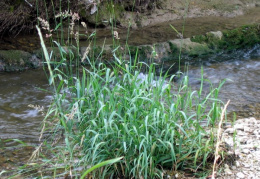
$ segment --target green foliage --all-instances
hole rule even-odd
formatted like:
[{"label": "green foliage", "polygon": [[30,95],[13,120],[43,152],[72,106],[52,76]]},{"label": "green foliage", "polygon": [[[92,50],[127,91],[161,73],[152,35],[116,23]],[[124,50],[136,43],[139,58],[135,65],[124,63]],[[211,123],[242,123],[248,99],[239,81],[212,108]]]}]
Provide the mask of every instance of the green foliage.
[{"label": "green foliage", "polygon": [[195,35],[197,36],[193,36],[191,39],[191,41],[199,43],[207,43],[208,41],[207,37],[204,35]]},{"label": "green foliage", "polygon": [[256,25],[251,25],[243,26],[239,28],[232,30],[228,31],[224,31],[223,34],[224,37],[222,42],[220,46],[225,49],[230,50],[243,48],[247,47],[251,47],[256,44],[259,43],[260,43],[260,29],[258,24],[254,24]]},{"label": "green foliage", "polygon": [[121,160],[123,157],[119,157],[119,158],[108,160],[107,160],[96,165],[92,167],[85,172],[83,174],[81,177],[81,179],[85,179],[83,178],[85,177],[91,172],[96,169],[104,166],[107,165],[115,163]]},{"label": "green foliage", "polygon": [[[131,54],[129,60],[123,59],[124,55],[118,50],[121,45],[114,41],[112,54],[114,59],[113,64],[96,63],[96,56],[86,55],[84,59],[78,59],[79,55],[67,56],[62,60],[58,59],[51,60],[51,56],[48,52],[38,28],[49,74],[50,83],[54,88],[53,102],[44,120],[44,130],[52,130],[57,136],[62,129],[64,138],[63,144],[49,145],[52,140],[46,141],[46,146],[50,145],[50,151],[53,155],[48,161],[48,168],[53,170],[53,178],[68,174],[79,178],[79,166],[84,172],[83,177],[91,172],[91,178],[106,178],[110,177],[129,178],[165,178],[165,171],[189,170],[206,172],[209,168],[209,164],[214,154],[214,145],[215,141],[212,128],[219,119],[221,103],[218,99],[218,94],[223,82],[217,87],[212,86],[208,94],[203,94],[203,71],[202,69],[201,86],[199,90],[191,90],[188,76],[184,76],[178,84],[173,82],[174,75],[155,75],[155,65],[147,58],[147,63],[139,60],[139,55],[143,55],[142,49],[127,48],[125,53]],[[66,50],[61,43],[55,41],[62,58]],[[89,67],[80,67],[80,60],[86,60]],[[141,73],[145,66],[146,74]],[[95,53],[95,46],[90,53]],[[98,50],[102,55],[103,49]],[[89,166],[94,168],[88,169]],[[62,25],[57,28],[62,28]]]},{"label": "green foliage", "polygon": [[250,25],[244,26],[231,30],[227,30],[223,31],[223,36],[222,38],[218,38],[213,35],[213,34],[209,33],[205,35],[197,35],[191,38],[191,41],[199,43],[203,43],[207,44],[209,48],[215,50],[216,52],[222,50],[227,51],[234,50],[251,47],[256,44],[260,43],[260,33],[259,24],[253,24],[255,25]]},{"label": "green foliage", "polygon": [[[103,64],[96,65],[91,63],[91,69],[82,68],[82,72],[79,76],[75,77],[69,82],[67,75],[60,73],[61,69],[50,70],[51,80],[59,83],[59,85],[55,85],[56,92],[54,102],[50,110],[54,114],[58,114],[60,120],[56,125],[57,128],[63,128],[65,131],[65,141],[66,147],[71,157],[78,151],[84,154],[80,158],[80,162],[73,165],[88,166],[92,166],[109,159],[124,156],[121,162],[95,170],[92,175],[97,178],[102,178],[108,176],[115,176],[145,178],[163,177],[163,169],[171,170],[175,171],[181,169],[205,170],[207,167],[207,160],[211,158],[214,151],[214,137],[210,131],[205,131],[200,122],[206,121],[209,126],[214,125],[219,117],[220,107],[220,103],[217,99],[219,89],[222,84],[217,88],[212,88],[212,90],[207,96],[202,95],[203,82],[200,92],[190,90],[188,83],[188,77],[184,77],[182,83],[178,85],[172,82],[174,76],[169,77],[166,81],[166,76],[161,76],[156,80],[154,73],[154,66],[150,64],[148,73],[145,75],[140,72],[140,65],[147,65],[143,63],[137,63],[136,58],[132,64],[115,56],[116,63],[109,67]],[[68,90],[62,94],[59,92]]]}]

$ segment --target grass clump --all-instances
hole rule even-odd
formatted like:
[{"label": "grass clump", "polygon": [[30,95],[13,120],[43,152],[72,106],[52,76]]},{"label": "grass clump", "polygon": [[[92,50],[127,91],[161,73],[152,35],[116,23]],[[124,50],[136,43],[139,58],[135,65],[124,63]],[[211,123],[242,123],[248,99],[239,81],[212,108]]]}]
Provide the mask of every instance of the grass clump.
[{"label": "grass clump", "polygon": [[[45,118],[42,132],[51,130],[55,133],[43,143],[49,147],[45,167],[40,168],[44,175],[79,177],[83,178],[87,176],[95,178],[165,178],[167,171],[177,172],[179,170],[184,170],[196,174],[209,172],[209,163],[213,162],[215,146],[215,140],[212,128],[219,119],[221,111],[220,109],[221,103],[218,99],[218,94],[223,82],[217,87],[212,86],[208,94],[203,94],[203,71],[202,69],[201,86],[199,90],[191,90],[188,76],[184,75],[178,84],[173,81],[175,76],[161,73],[156,75],[154,63],[147,63],[138,61],[138,49],[134,59],[131,55],[129,60],[123,59],[125,55],[118,51],[120,45],[115,37],[112,52],[115,61],[110,64],[98,63],[87,55],[92,53],[91,49],[96,48],[88,48],[89,51],[82,60],[79,54],[60,59],[52,60],[52,55],[45,46],[40,29],[37,26],[49,74],[49,81],[54,90],[53,101]],[[64,46],[59,43],[55,42],[63,57],[63,53],[67,53]],[[88,61],[89,67],[80,66],[81,61]],[[55,142],[54,136],[62,138],[62,142]],[[127,44],[125,53],[131,54]],[[61,21],[55,29],[62,28]],[[79,43],[76,38],[76,48],[79,49]]]},{"label": "grass clump", "polygon": [[[118,177],[131,178],[163,178],[167,170],[175,171],[180,170],[199,171],[208,170],[208,162],[212,161],[214,152],[214,136],[211,130],[207,130],[201,125],[206,122],[206,126],[213,126],[218,121],[220,113],[220,103],[217,99],[220,86],[212,89],[208,95],[202,95],[203,79],[200,91],[192,91],[189,86],[188,77],[184,77],[181,83],[177,84],[173,82],[174,76],[161,75],[155,77],[154,64],[149,65],[139,62],[135,59],[127,61],[114,55],[115,63],[109,66],[101,63],[97,65],[89,60],[90,68],[83,68],[70,77],[61,72],[60,65],[53,68],[49,65],[51,82],[56,90],[54,97],[54,102],[50,109],[45,122],[49,121],[52,125],[51,128],[55,131],[62,129],[64,133],[64,148],[69,154],[63,157],[63,165],[67,165],[66,170],[80,166],[86,168],[110,159],[122,157],[120,162],[107,166],[102,167],[92,172],[94,178]],[[143,65],[149,70],[144,75],[141,71]],[[72,169],[70,174],[78,176],[78,171]],[[49,63],[48,54],[46,54],[47,65]]]}]

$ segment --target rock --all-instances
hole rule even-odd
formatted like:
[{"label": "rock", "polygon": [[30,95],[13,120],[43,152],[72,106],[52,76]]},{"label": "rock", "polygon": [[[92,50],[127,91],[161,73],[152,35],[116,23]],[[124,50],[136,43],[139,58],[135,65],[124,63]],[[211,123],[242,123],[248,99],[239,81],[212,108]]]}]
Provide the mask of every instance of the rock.
[{"label": "rock", "polygon": [[250,165],[248,164],[244,164],[245,169],[246,168],[250,168]]},{"label": "rock", "polygon": [[225,130],[225,133],[233,134],[235,130],[234,128],[229,128]]},{"label": "rock", "polygon": [[246,134],[246,133],[240,130],[237,131],[237,136],[245,136]]},{"label": "rock", "polygon": [[233,139],[229,139],[231,138],[227,139],[224,139],[225,143],[229,146],[233,147],[234,143]]},{"label": "rock", "polygon": [[252,128],[245,126],[244,129],[245,132],[253,132]]},{"label": "rock", "polygon": [[242,124],[236,124],[234,127],[234,129],[241,130],[243,130],[244,129],[244,125]]},{"label": "rock", "polygon": [[255,129],[257,130],[254,130],[253,134],[257,136],[258,135],[260,135],[260,129]]},{"label": "rock", "polygon": [[185,51],[184,52],[188,53],[189,56],[198,56],[210,53],[211,51],[206,44],[199,43],[195,42],[192,42],[190,38],[185,38],[187,39],[177,39],[169,41],[171,43],[177,46],[177,48],[183,47],[181,48]]},{"label": "rock", "polygon": [[0,72],[3,71],[9,71],[7,72],[16,71],[20,71],[25,70],[31,68],[38,68],[41,64],[41,60],[34,55],[31,54],[31,53],[20,50],[0,50]]},{"label": "rock", "polygon": [[227,175],[232,175],[233,174],[228,165],[226,164],[224,165],[225,169],[224,170]]},{"label": "rock", "polygon": [[233,127],[232,126],[231,122],[225,122],[223,125],[225,129],[229,128]]},{"label": "rock", "polygon": [[236,156],[238,156],[242,153],[238,150],[240,149],[236,149],[234,153],[235,153]]},{"label": "rock", "polygon": [[236,166],[239,167],[240,167],[240,162],[238,161],[236,161]]},{"label": "rock", "polygon": [[[246,144],[248,140],[248,137],[246,136],[241,136],[239,141],[240,141],[241,144]],[[242,133],[245,135],[247,133]]]},{"label": "rock", "polygon": [[258,150],[259,151],[255,151],[255,154],[259,156],[260,156],[260,151]]},{"label": "rock", "polygon": [[232,166],[231,169],[234,170],[238,167],[235,166]]},{"label": "rock", "polygon": [[220,31],[215,31],[217,32],[210,31],[212,32],[208,32],[206,35],[208,36],[212,36],[217,39],[221,40],[223,36],[223,33]]}]

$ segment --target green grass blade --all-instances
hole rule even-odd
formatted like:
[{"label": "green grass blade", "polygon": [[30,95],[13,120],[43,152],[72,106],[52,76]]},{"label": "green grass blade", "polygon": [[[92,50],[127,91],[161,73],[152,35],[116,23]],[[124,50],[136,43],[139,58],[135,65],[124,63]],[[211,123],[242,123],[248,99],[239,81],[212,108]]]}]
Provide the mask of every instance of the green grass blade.
[{"label": "green grass blade", "polygon": [[123,157],[120,157],[118,158],[107,160],[98,164],[97,164],[90,168],[86,171],[84,173],[80,178],[80,179],[84,179],[85,176],[94,170],[98,168],[103,167],[103,166],[112,164],[120,161]]}]

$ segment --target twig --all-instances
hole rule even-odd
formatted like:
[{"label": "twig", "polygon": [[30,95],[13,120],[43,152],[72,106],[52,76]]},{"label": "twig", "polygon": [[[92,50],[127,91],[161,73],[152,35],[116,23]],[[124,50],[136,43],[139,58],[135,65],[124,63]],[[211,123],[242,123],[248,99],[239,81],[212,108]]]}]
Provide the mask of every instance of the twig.
[{"label": "twig", "polygon": [[224,107],[221,114],[221,119],[219,123],[217,135],[217,142],[215,152],[215,157],[213,167],[212,175],[212,179],[215,179],[215,173],[216,163],[219,158],[220,157],[218,153],[219,153],[219,146],[221,142],[221,136],[220,138],[221,132],[221,128],[223,121],[226,109],[230,102],[230,100],[228,100],[228,101]]}]

